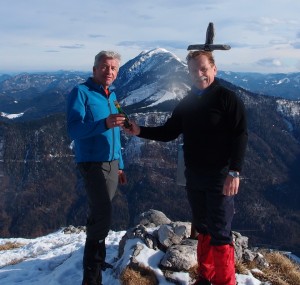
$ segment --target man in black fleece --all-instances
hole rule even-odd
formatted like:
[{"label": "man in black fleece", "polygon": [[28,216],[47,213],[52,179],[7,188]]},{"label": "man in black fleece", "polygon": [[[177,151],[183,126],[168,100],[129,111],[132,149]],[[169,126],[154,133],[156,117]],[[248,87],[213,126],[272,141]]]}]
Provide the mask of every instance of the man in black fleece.
[{"label": "man in black fleece", "polygon": [[244,104],[234,92],[220,85],[215,77],[217,73],[217,68],[212,53],[207,51],[191,51],[187,57],[188,69],[193,82],[192,90],[181,101],[174,110],[171,116],[164,125],[156,127],[140,127],[133,121],[131,129],[127,133],[143,138],[161,141],[169,141],[175,139],[183,133],[183,145],[185,164],[186,187],[188,199],[192,210],[193,224],[199,234],[197,251],[198,263],[198,278],[195,285],[235,285],[234,249],[231,228],[234,211],[234,195],[238,194],[239,184],[239,175],[242,168],[248,138],[246,117]]}]

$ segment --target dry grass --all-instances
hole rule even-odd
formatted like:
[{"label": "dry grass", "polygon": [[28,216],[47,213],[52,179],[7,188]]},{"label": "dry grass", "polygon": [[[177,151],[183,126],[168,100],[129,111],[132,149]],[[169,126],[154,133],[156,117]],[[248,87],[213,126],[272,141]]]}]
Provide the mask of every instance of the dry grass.
[{"label": "dry grass", "polygon": [[123,272],[121,276],[121,284],[124,285],[157,285],[159,284],[157,279],[154,273],[150,268],[140,266],[136,268],[131,268],[127,267]]},{"label": "dry grass", "polygon": [[[7,242],[7,243],[0,245],[0,251],[11,250],[13,249],[22,247],[25,244],[17,243]],[[12,260],[7,264],[4,266],[14,265],[19,263],[25,260],[23,259],[14,259]],[[4,267],[3,265],[2,267]]]},{"label": "dry grass", "polygon": [[260,268],[255,262],[251,262],[246,264],[238,263],[236,265],[236,272],[242,274],[247,274],[247,270],[252,270],[250,269],[258,268],[262,272],[252,271],[253,276],[254,276],[261,281],[269,282],[273,285],[300,285],[300,267],[286,256],[278,252],[274,252],[268,253],[264,252],[263,255],[270,265],[269,267],[265,268]]},{"label": "dry grass", "polygon": [[270,265],[270,267],[263,271],[273,285],[299,285],[300,283],[300,270],[299,265],[298,265],[293,262],[287,257],[282,254],[277,252],[272,252],[274,253],[269,253],[265,254],[265,258],[266,258]]},{"label": "dry grass", "polygon": [[195,267],[190,268],[188,272],[190,277],[193,279],[197,279],[198,273],[198,266],[193,266]]},{"label": "dry grass", "polygon": [[246,274],[244,275],[248,274],[249,270],[249,267],[245,265],[246,264],[240,262],[236,262],[235,267],[236,273],[241,274]]},{"label": "dry grass", "polygon": [[14,248],[19,248],[23,246],[24,245],[20,243],[16,243],[8,242],[2,245],[0,245],[0,251],[9,250],[16,249]]}]

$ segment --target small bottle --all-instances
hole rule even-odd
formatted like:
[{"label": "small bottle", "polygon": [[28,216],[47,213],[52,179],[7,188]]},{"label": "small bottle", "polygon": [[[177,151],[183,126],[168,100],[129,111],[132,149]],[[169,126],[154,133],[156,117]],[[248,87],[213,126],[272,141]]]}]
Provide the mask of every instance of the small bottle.
[{"label": "small bottle", "polygon": [[131,126],[131,123],[129,122],[129,118],[128,116],[123,110],[120,105],[118,101],[114,101],[115,106],[117,109],[119,114],[123,114],[125,118],[124,125],[125,128],[129,128],[130,130]]}]

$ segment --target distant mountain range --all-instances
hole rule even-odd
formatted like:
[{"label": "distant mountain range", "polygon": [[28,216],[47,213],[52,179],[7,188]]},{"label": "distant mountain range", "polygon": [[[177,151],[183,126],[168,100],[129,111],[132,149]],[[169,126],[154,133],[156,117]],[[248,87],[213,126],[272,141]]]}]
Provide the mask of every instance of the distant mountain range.
[{"label": "distant mountain range", "polygon": [[[180,60],[177,56],[163,49],[156,49],[148,52],[143,52],[135,58],[129,61],[121,67],[118,78],[115,84],[118,90],[119,99],[124,99],[124,105],[134,105],[140,102],[148,106],[152,104],[157,104],[161,101],[171,100],[175,98],[179,99],[183,96],[190,85],[190,81],[186,64]],[[0,111],[6,113],[24,113],[24,119],[32,117],[26,113],[31,113],[33,117],[39,117],[52,112],[47,110],[47,104],[50,104],[53,112],[62,111],[61,101],[64,96],[77,84],[84,81],[87,77],[91,75],[91,72],[68,71],[58,71],[56,72],[32,73],[22,73],[14,76],[4,74],[0,76]],[[276,74],[246,73],[218,71],[218,77],[248,91],[258,94],[295,100],[300,100],[300,73]],[[53,99],[49,102],[49,97]],[[147,84],[147,88],[143,87]]]},{"label": "distant mountain range", "polygon": [[300,100],[300,73],[293,73],[285,74],[281,73],[273,74],[249,73],[235,72],[229,72],[219,71],[218,74],[219,77],[235,85],[243,88],[254,93],[287,99]]},{"label": "distant mountain range", "polygon": [[[47,233],[67,224],[80,225],[85,223],[86,204],[85,195],[74,163],[71,142],[66,133],[65,118],[65,98],[73,86],[85,80],[91,74],[86,72],[70,72],[63,71],[55,73],[21,74],[14,76],[2,76],[0,80],[0,184],[0,236],[34,236]],[[299,174],[300,164],[300,102],[296,94],[299,89],[299,74],[287,74],[259,75],[248,73],[227,73],[219,71],[219,77],[222,84],[235,91],[245,103],[249,121],[249,141],[240,192],[236,200],[236,216],[234,222],[235,229],[248,235],[252,244],[291,250],[299,254],[300,242],[300,194],[299,190],[300,180]],[[177,151],[181,138],[169,143],[160,143],[123,135],[124,157],[129,184],[120,188],[114,201],[113,230],[127,229],[132,224],[136,215],[151,208],[162,211],[173,220],[190,220],[191,215],[183,186],[176,185]],[[118,78],[114,84],[120,101],[126,112],[142,125],[158,125],[163,123],[175,106],[185,95],[190,86],[190,82],[186,64],[173,54],[163,49],[156,49],[151,51],[142,53],[122,66]],[[269,96],[276,94],[275,90],[279,89],[277,97]],[[260,82],[264,87],[257,91]],[[289,78],[289,85],[284,79]]]}]

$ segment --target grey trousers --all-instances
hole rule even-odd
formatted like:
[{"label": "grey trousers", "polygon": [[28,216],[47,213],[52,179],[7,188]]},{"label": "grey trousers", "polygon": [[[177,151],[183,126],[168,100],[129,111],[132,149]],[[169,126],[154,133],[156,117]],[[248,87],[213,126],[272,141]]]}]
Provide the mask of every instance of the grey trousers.
[{"label": "grey trousers", "polygon": [[89,207],[89,211],[86,228],[87,239],[92,240],[104,240],[108,234],[111,225],[112,211],[112,206],[111,202],[116,192],[118,181],[118,176],[119,164],[118,160],[108,162],[88,162],[78,163],[78,167],[84,180],[86,193]]}]

